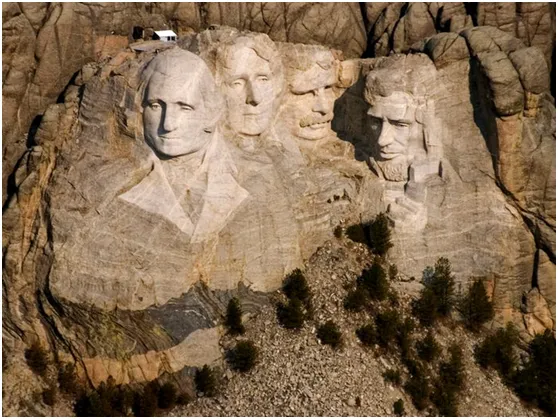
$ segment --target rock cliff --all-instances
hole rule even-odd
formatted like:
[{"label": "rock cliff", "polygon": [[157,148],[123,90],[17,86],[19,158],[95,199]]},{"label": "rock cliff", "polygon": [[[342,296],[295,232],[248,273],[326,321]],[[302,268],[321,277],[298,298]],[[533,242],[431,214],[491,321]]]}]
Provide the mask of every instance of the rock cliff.
[{"label": "rock cliff", "polygon": [[[479,5],[473,12],[461,4],[359,5],[347,4],[239,4],[4,5],[3,157],[9,170],[3,216],[3,325],[5,346],[16,351],[37,340],[52,349],[59,360],[74,360],[95,386],[112,375],[118,383],[149,381],[165,373],[182,373],[220,358],[220,323],[229,298],[239,296],[247,312],[258,310],[290,271],[303,265],[332,237],[335,226],[357,224],[385,211],[392,222],[394,247],[389,254],[404,277],[420,277],[422,270],[442,256],[450,258],[460,288],[481,276],[488,286],[497,312],[495,325],[511,320],[521,327],[525,339],[547,328],[555,329],[555,107],[549,84],[549,29],[544,29],[552,11],[548,6],[518,8],[516,32],[511,33],[505,21],[493,23],[504,30],[476,24],[492,19],[489,5]],[[169,26],[179,31],[179,42],[143,41],[129,44],[132,26]],[[359,58],[366,48],[375,58]]]}]

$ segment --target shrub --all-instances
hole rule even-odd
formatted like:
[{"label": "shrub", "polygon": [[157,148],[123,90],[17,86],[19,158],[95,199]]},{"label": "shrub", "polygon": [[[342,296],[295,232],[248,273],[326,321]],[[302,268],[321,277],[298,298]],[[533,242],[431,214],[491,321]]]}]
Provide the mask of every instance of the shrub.
[{"label": "shrub", "polygon": [[415,328],[415,322],[411,318],[407,317],[404,321],[399,324],[397,336],[397,342],[401,350],[401,353],[404,358],[409,352],[412,345],[412,333]]},{"label": "shrub", "polygon": [[369,324],[361,327],[356,330],[356,334],[359,339],[363,344],[367,346],[371,346],[377,342],[376,330],[374,324]]},{"label": "shrub", "polygon": [[48,368],[48,357],[47,353],[36,340],[31,346],[31,347],[25,350],[25,358],[28,365],[34,373],[44,378]]},{"label": "shrub", "polygon": [[516,365],[517,360],[513,349],[518,342],[518,334],[513,325],[509,322],[506,328],[500,328],[493,334],[485,338],[482,343],[475,348],[475,357],[477,361],[482,368],[493,368],[501,374],[506,380],[510,377]]},{"label": "shrub", "polygon": [[339,239],[340,238],[342,237],[343,233],[343,229],[339,224],[334,230],[334,236]]},{"label": "shrub", "polygon": [[433,331],[429,330],[426,336],[421,340],[417,344],[417,353],[419,358],[429,363],[433,361],[437,358],[441,351],[441,349],[434,336]]},{"label": "shrub", "polygon": [[216,395],[216,391],[217,385],[215,377],[213,372],[208,365],[204,365],[202,369],[197,369],[195,376],[195,380],[196,390],[204,394],[205,396],[212,397]]},{"label": "shrub", "polygon": [[190,403],[191,402],[191,398],[189,394],[185,392],[183,392],[178,395],[176,402],[177,405],[181,405],[184,406]]},{"label": "shrub", "polygon": [[158,404],[157,387],[153,382],[144,387],[143,391],[134,393],[132,409],[135,416],[149,417],[154,416],[157,409]]},{"label": "shrub", "polygon": [[295,298],[290,300],[285,304],[281,302],[277,306],[277,315],[279,323],[284,327],[288,329],[299,329],[303,326],[306,315],[301,301]]},{"label": "shrub", "polygon": [[230,299],[228,304],[227,309],[225,324],[227,328],[228,333],[232,335],[240,335],[245,333],[245,328],[242,323],[242,312],[239,300],[235,298]]},{"label": "shrub", "polygon": [[520,397],[529,402],[535,403],[550,417],[556,416],[556,339],[548,329],[544,334],[537,335],[529,344],[529,358],[523,368],[514,374],[513,382],[515,390]]},{"label": "shrub", "polygon": [[368,236],[372,252],[380,256],[385,255],[392,246],[391,239],[391,233],[389,225],[389,221],[387,217],[384,213],[380,213],[375,218],[373,222],[366,225],[368,232]]},{"label": "shrub", "polygon": [[364,227],[362,224],[358,224],[350,226],[346,229],[346,234],[352,241],[370,246],[368,237]]},{"label": "shrub", "polygon": [[389,304],[393,307],[395,307],[399,306],[399,298],[397,293],[392,289],[391,289],[388,294],[388,300]]},{"label": "shrub", "polygon": [[174,407],[176,403],[177,399],[177,390],[175,385],[169,382],[167,382],[161,386],[158,392],[158,407],[162,409],[168,409]]},{"label": "shrub", "polygon": [[381,347],[386,348],[395,340],[398,334],[398,330],[400,325],[400,321],[398,312],[394,309],[390,309],[379,313],[375,316],[376,336],[377,342]]},{"label": "shrub", "polygon": [[357,278],[357,289],[359,285],[365,290],[366,290],[370,298],[377,301],[382,301],[387,298],[389,290],[389,284],[387,280],[387,276],[381,264],[375,261],[370,269],[364,270],[359,278]]},{"label": "shrub", "polygon": [[66,363],[60,369],[58,373],[58,381],[60,390],[64,393],[69,395],[76,396],[82,393],[83,390],[82,387],[78,381],[76,373],[74,364]]},{"label": "shrub", "polygon": [[388,369],[382,374],[384,379],[386,382],[390,382],[397,386],[400,386],[402,382],[401,374],[399,370],[395,369]]},{"label": "shrub", "polygon": [[394,414],[397,416],[404,416],[405,414],[404,403],[402,399],[398,399],[395,403],[394,401],[393,408]]},{"label": "shrub", "polygon": [[257,359],[258,353],[258,349],[252,341],[246,340],[238,342],[234,349],[230,353],[229,358],[232,368],[241,372],[246,372],[250,370],[255,366]]},{"label": "shrub", "polygon": [[92,391],[91,393],[85,394],[78,398],[74,406],[74,413],[79,417],[101,417],[110,416],[105,411],[101,405],[101,400],[99,395],[96,391]]},{"label": "shrub", "polygon": [[419,299],[414,301],[412,307],[413,313],[423,325],[430,326],[439,318],[447,317],[451,313],[454,303],[454,293],[455,281],[451,271],[451,265],[448,259],[441,257],[436,263],[434,268],[428,267],[423,271],[423,281],[424,287],[421,291]]},{"label": "shrub", "polygon": [[362,310],[366,305],[368,298],[368,294],[366,290],[361,286],[357,286],[356,290],[350,290],[344,301],[344,305],[345,309],[349,311],[358,312]]},{"label": "shrub", "polygon": [[458,392],[462,390],[465,378],[464,372],[463,355],[461,346],[456,343],[451,345],[448,351],[450,356],[448,361],[445,361],[440,364],[439,371],[439,379],[445,391]]},{"label": "shrub", "polygon": [[49,387],[49,388],[43,391],[42,393],[42,397],[43,403],[47,405],[48,406],[53,406],[56,402],[56,397],[57,393],[56,388],[52,387]]},{"label": "shrub", "polygon": [[423,326],[432,326],[437,318],[437,309],[436,311],[437,302],[436,298],[432,290],[428,288],[421,289],[420,297],[412,302],[412,313],[419,321]]},{"label": "shrub", "polygon": [[435,387],[432,394],[432,400],[437,409],[440,416],[453,417],[458,417],[457,405],[458,406],[457,396],[456,392],[446,389],[438,382]]},{"label": "shrub", "polygon": [[490,320],[494,317],[494,312],[492,304],[489,300],[483,283],[481,279],[476,279],[469,288],[467,294],[459,301],[458,308],[464,320],[464,322],[467,328],[473,331],[478,331],[482,325],[484,323]]},{"label": "shrub", "polygon": [[423,372],[420,368],[416,373],[411,376],[404,386],[405,391],[408,393],[411,398],[413,403],[418,410],[424,410],[428,405],[428,401],[430,393],[430,385]]},{"label": "shrub", "polygon": [[330,320],[325,323],[318,328],[317,332],[317,336],[321,343],[329,345],[334,348],[338,348],[342,343],[342,335],[338,327],[334,322]]},{"label": "shrub", "polygon": [[289,300],[297,299],[304,304],[307,309],[310,307],[311,297],[311,292],[304,275],[300,269],[294,269],[285,279],[283,283],[283,291]]}]

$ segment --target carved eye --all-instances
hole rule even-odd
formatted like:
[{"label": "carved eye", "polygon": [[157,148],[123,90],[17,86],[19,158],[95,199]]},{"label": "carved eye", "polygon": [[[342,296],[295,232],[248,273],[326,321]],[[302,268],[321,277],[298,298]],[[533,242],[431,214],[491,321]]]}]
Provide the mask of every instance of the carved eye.
[{"label": "carved eye", "polygon": [[400,128],[405,128],[409,126],[409,123],[401,121],[391,120],[389,120],[390,124],[393,126]]},{"label": "carved eye", "polygon": [[262,75],[257,77],[257,81],[264,82],[265,82],[269,81],[269,77],[264,75]]},{"label": "carved eye", "polygon": [[194,109],[195,108],[190,105],[186,104],[180,104],[180,109],[183,111],[193,111]]},{"label": "carved eye", "polygon": [[160,110],[162,108],[160,104],[157,102],[151,102],[153,103],[149,103],[149,105],[148,105],[150,109],[155,110]]},{"label": "carved eye", "polygon": [[245,83],[245,80],[241,79],[236,79],[231,83],[231,87],[232,86],[237,88],[244,87]]}]

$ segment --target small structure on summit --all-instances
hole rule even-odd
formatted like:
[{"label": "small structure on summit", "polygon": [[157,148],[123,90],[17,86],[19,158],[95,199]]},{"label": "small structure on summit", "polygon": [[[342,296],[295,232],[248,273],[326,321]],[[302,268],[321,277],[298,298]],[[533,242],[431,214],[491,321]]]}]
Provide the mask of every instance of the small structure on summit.
[{"label": "small structure on summit", "polygon": [[171,30],[161,30],[159,31],[155,31],[153,35],[153,40],[160,40],[166,42],[172,41],[176,41],[177,39],[177,35]]}]

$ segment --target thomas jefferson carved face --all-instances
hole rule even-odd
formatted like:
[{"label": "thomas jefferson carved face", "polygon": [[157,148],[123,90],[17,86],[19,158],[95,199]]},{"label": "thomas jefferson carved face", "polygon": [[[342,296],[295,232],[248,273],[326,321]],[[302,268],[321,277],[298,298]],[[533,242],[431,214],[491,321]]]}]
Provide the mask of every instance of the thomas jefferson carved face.
[{"label": "thomas jefferson carved face", "polygon": [[331,122],[333,118],[333,111],[335,96],[333,88],[337,80],[337,69],[334,57],[330,51],[319,50],[312,46],[304,46],[305,49],[314,49],[306,54],[297,54],[297,50],[285,50],[285,62],[289,87],[285,108],[285,114],[292,134],[299,139],[313,141],[322,139],[331,134]]},{"label": "thomas jefferson carved face", "polygon": [[204,148],[209,143],[219,109],[219,101],[212,77],[205,63],[198,56],[183,50],[173,49],[167,54],[163,53],[152,60],[146,69],[144,75],[147,83],[143,100],[143,115],[145,139],[155,152],[166,157],[175,157],[194,153]]},{"label": "thomas jefferson carved face", "polygon": [[280,65],[280,60],[273,44],[268,45],[260,39],[241,37],[233,44],[227,46],[220,51],[220,61],[219,76],[227,107],[227,122],[232,130],[244,136],[256,136],[268,129],[272,122],[278,105],[277,99],[281,91],[282,83],[282,75],[278,69]]}]

